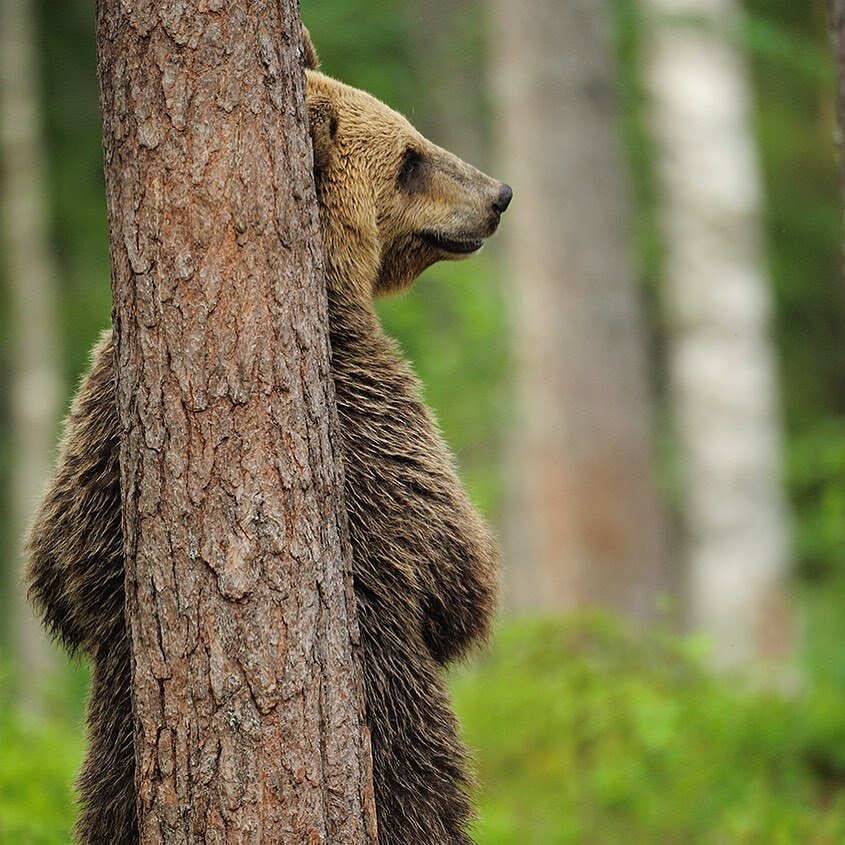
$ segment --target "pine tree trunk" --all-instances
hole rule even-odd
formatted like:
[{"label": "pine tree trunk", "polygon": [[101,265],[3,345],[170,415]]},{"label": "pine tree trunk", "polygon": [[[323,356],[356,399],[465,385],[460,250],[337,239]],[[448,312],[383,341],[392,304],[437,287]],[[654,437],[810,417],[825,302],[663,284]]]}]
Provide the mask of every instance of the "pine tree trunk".
[{"label": "pine tree trunk", "polygon": [[570,608],[598,604],[637,618],[650,617],[661,594],[672,591],[668,576],[665,527],[655,488],[650,407],[639,296],[629,242],[629,208],[620,145],[607,5],[595,0],[525,0],[490,0],[493,17],[492,54],[503,155],[502,174],[516,189],[507,229],[510,258],[505,289],[511,300],[515,375],[518,407],[509,482],[513,495],[507,533],[508,593],[517,608]]},{"label": "pine tree trunk", "polygon": [[683,506],[690,573],[689,596],[692,627],[713,637],[715,662],[733,664],[783,654],[791,640],[783,588],[789,551],[787,510],[782,485],[782,447],[775,355],[769,335],[771,296],[765,268],[761,227],[761,183],[751,127],[751,94],[741,55],[725,33],[738,9],[732,0],[646,0],[652,19],[647,55],[666,257],[665,301],[668,310],[670,371],[683,476]]},{"label": "pine tree trunk", "polygon": [[116,339],[127,601],[132,650],[140,843],[374,843],[375,814],[361,688],[354,648],[356,625],[341,469],[334,450],[336,415],[330,369],[318,220],[307,132],[297,3],[208,1],[193,7],[156,0],[131,4],[99,0],[97,24]]},{"label": "pine tree trunk", "polygon": [[42,134],[39,84],[36,64],[33,11],[29,0],[3,0],[0,10],[0,169],[2,173],[2,223],[10,315],[12,368],[11,399],[11,443],[12,469],[9,532],[12,548],[6,559],[10,562],[10,635],[16,660],[23,669],[20,675],[22,708],[28,714],[39,712],[44,681],[55,664],[54,654],[26,599],[21,580],[21,541],[31,513],[49,473],[58,412],[59,378],[55,339],[57,332],[55,297],[56,274],[48,230],[46,156]]}]

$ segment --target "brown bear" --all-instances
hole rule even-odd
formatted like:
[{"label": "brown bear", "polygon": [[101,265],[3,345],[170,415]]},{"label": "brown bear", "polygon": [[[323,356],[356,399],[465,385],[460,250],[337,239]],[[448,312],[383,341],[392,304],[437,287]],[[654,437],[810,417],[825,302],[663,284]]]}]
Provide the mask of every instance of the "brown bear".
[{"label": "brown bear", "polygon": [[[373,297],[407,288],[431,263],[473,254],[494,231],[511,198],[511,188],[490,178],[423,138],[403,117],[369,95],[322,75],[307,32],[302,42],[307,70],[307,100],[326,261],[333,376],[339,416],[339,450],[344,463],[368,725],[371,731],[378,828],[380,845],[455,845],[469,842],[466,757],[439,671],[487,636],[495,603],[497,554],[489,531],[468,500],[411,368],[382,330],[372,304]],[[137,841],[129,652],[124,614],[124,565],[121,533],[118,434],[111,332],[94,348],[92,365],[80,388],[67,421],[56,474],[39,509],[28,541],[30,594],[52,632],[71,650],[89,654],[93,672],[88,714],[89,750],[79,779],[82,807],[76,835],[84,845],[132,845]]]}]

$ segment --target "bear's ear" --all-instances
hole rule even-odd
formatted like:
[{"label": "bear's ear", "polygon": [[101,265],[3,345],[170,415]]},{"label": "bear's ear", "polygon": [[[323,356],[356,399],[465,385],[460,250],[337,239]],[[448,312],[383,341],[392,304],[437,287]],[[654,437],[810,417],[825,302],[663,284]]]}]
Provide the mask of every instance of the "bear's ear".
[{"label": "bear's ear", "polygon": [[301,41],[303,53],[303,60],[305,69],[315,71],[320,69],[320,62],[307,28],[303,23]]},{"label": "bear's ear", "polygon": [[308,109],[309,127],[313,148],[315,175],[318,176],[327,169],[330,162],[338,125],[337,114],[334,104],[324,97],[318,97],[308,100]]}]

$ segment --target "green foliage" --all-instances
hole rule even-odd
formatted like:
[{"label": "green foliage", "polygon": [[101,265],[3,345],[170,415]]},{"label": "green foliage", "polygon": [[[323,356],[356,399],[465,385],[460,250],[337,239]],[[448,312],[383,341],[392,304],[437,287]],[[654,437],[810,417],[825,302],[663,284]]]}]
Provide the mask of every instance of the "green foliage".
[{"label": "green foliage", "polygon": [[845,342],[845,288],[842,284],[842,210],[836,149],[832,141],[835,123],[832,63],[829,58],[824,2],[797,4],[788,0],[750,0],[742,37],[750,52],[756,99],[756,129],[767,191],[766,220],[769,264],[776,295],[775,325],[789,435],[802,435],[828,417],[845,414],[845,369],[842,365]]},{"label": "green foliage", "polygon": [[101,156],[102,147],[94,34],[95,13],[93,0],[68,4],[55,0],[41,0],[37,5],[40,22],[42,73],[50,171],[51,207],[54,223],[54,241],[59,267],[60,329],[64,361],[64,371],[68,392],[87,361],[87,354],[98,331],[109,325],[111,299],[104,180]]},{"label": "green foliage", "polygon": [[[783,13],[791,11],[780,2],[781,9],[773,12],[773,5],[769,3],[764,13],[762,9],[741,15],[735,36],[743,48],[759,60],[769,61],[804,76],[808,82],[827,88],[832,84],[832,67],[826,44],[818,38],[819,6],[808,16],[805,11],[800,19],[785,18]],[[753,9],[758,9],[759,3],[750,3]],[[791,4],[794,15],[795,4]],[[807,32],[807,22],[811,31]]]},{"label": "green foliage", "polygon": [[469,744],[475,748],[480,770],[481,810],[476,834],[480,845],[582,845],[626,842],[635,845],[792,845],[831,845],[845,841],[845,733],[841,718],[845,702],[836,692],[791,698],[749,689],[732,679],[716,679],[703,669],[697,656],[701,644],[680,642],[661,635],[633,633],[608,618],[594,617],[562,623],[548,620],[512,624],[498,633],[493,652],[476,667],[455,678],[454,693]]},{"label": "green foliage", "polygon": [[0,746],[2,753],[0,764],[0,842],[46,845],[68,841],[73,815],[72,772],[78,764],[81,751],[81,743],[70,741],[68,732],[28,726],[11,714],[0,715]]},{"label": "green foliage", "polygon": [[801,574],[815,581],[823,579],[841,579],[845,574],[845,418],[831,418],[822,421],[803,435],[795,437],[790,447],[788,464],[790,488],[797,513],[796,526],[796,554]]},{"label": "green foliage", "polygon": [[13,695],[15,686],[13,677],[5,665],[0,664],[0,842],[27,845],[55,845],[68,842],[76,814],[73,779],[82,757],[84,734],[81,724],[81,701],[87,673],[78,668],[69,668],[56,679],[57,686],[47,698],[49,706],[46,716],[36,718],[19,710]]},{"label": "green foliage", "polygon": [[387,0],[367,0],[349,3],[342,0],[306,0],[302,4],[302,18],[312,35],[325,72],[352,85],[373,93],[395,108],[413,101],[414,78],[408,59],[411,19],[407,12],[403,13]]},{"label": "green foliage", "polygon": [[[841,685],[825,684],[790,696],[750,688],[736,679],[715,677],[701,666],[702,643],[626,629],[608,617],[590,616],[579,619],[512,622],[500,628],[491,653],[453,677],[453,693],[468,743],[474,749],[479,773],[480,816],[475,833],[479,845],[752,845],[838,845],[845,840],[845,706]],[[8,672],[0,680],[0,842],[51,845],[67,842],[76,812],[71,785],[82,755],[81,694],[86,674],[76,669],[59,677],[46,722],[31,723],[14,709]]]}]

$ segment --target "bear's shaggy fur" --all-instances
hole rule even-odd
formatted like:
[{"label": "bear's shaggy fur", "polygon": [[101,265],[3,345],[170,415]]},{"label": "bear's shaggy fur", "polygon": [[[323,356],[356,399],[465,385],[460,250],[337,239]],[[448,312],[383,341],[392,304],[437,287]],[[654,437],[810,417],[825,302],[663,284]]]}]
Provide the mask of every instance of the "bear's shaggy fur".
[{"label": "bear's shaggy fur", "polygon": [[[496,548],[485,525],[468,501],[411,369],[382,330],[372,306],[372,297],[406,287],[432,262],[472,253],[494,231],[511,191],[425,140],[400,116],[370,96],[322,75],[306,32],[307,96],[326,258],[333,373],[339,416],[339,450],[344,462],[368,724],[371,732],[380,845],[456,845],[471,842],[465,830],[470,814],[465,754],[439,671],[487,636],[496,595]],[[71,650],[90,655],[94,674],[88,712],[89,750],[78,782],[83,808],[76,833],[84,845],[131,845],[136,842],[132,713],[130,702],[130,657],[124,613],[124,574],[112,336],[107,331],[93,351],[93,363],[80,388],[67,421],[57,472],[37,513],[28,543],[30,593],[52,632]]]}]

